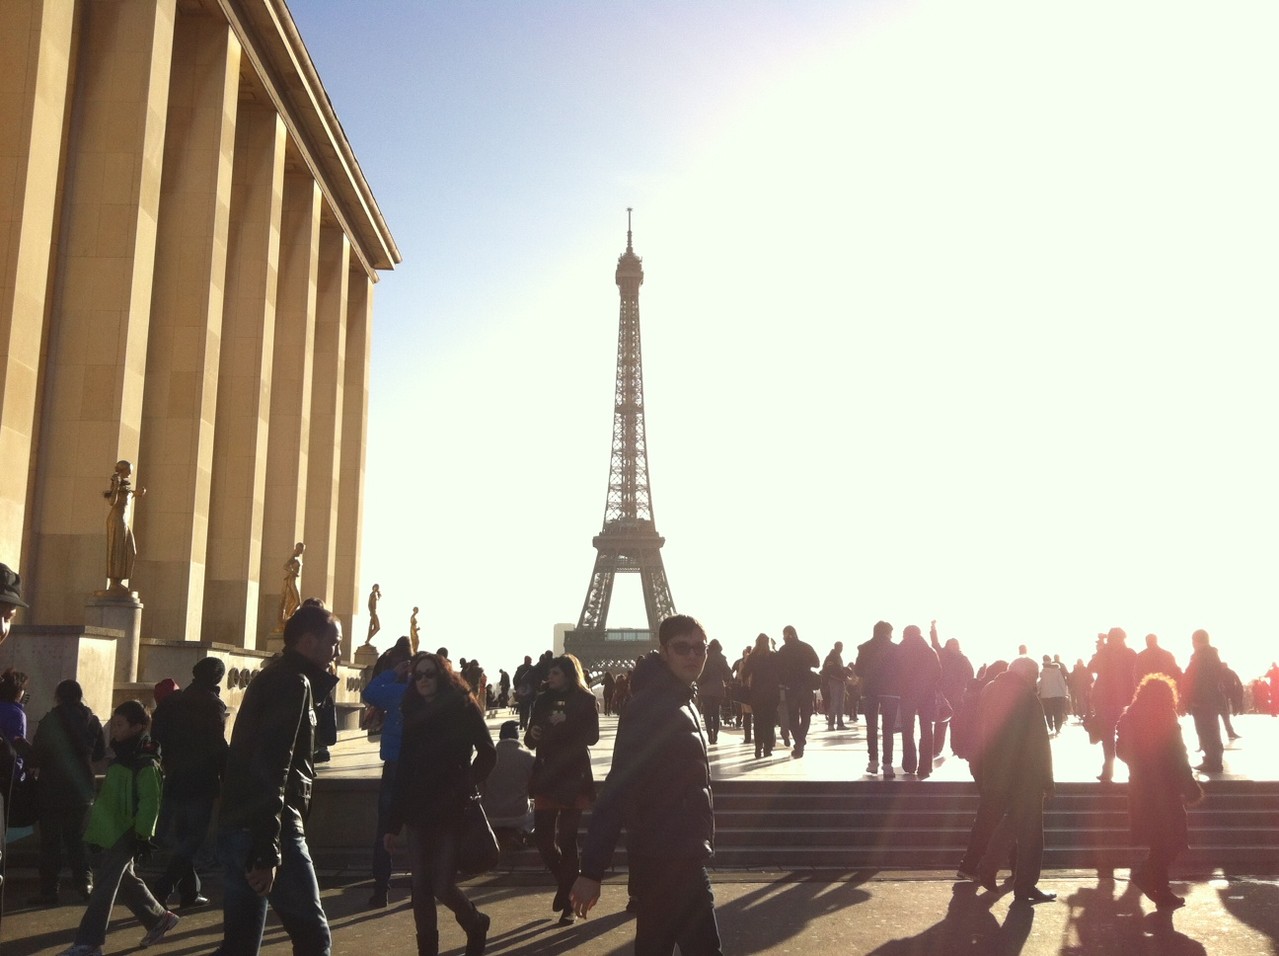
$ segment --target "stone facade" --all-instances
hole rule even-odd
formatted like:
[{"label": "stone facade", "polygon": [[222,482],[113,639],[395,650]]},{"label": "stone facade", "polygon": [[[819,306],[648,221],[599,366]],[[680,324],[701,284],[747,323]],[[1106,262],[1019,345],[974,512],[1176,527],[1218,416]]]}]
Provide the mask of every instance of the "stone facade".
[{"label": "stone facade", "polygon": [[148,491],[134,509],[138,559],[129,585],[143,604],[138,682],[190,675],[166,655],[163,673],[150,673],[147,648],[191,642],[190,664],[214,645],[267,652],[278,612],[285,563],[296,541],[308,545],[301,593],[324,598],[342,620],[349,660],[361,606],[359,554],[374,282],[401,258],[284,3],[279,0],[5,0],[0,10],[0,348],[0,560],[20,570],[30,606],[21,623],[49,630],[86,625],[86,605],[105,584],[105,490],[117,459],[135,463],[135,485]]}]

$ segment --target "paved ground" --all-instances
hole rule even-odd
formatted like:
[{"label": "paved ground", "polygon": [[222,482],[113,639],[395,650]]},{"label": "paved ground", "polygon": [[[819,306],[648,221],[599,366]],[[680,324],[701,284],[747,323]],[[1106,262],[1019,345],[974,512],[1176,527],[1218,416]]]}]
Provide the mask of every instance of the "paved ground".
[{"label": "paved ground", "polygon": [[[1009,893],[991,894],[936,874],[715,874],[715,886],[725,954],[874,954],[878,956],[1050,956],[1258,956],[1279,953],[1279,882],[1220,879],[1180,887],[1188,896],[1188,906],[1172,914],[1158,914],[1119,873],[1113,881],[1094,874],[1047,874],[1042,885],[1059,893],[1060,901],[1035,907],[1013,904]],[[569,952],[605,956],[630,953],[634,926],[624,910],[626,889],[621,881],[608,882],[594,916],[569,927],[557,927],[550,911],[551,888],[508,875],[490,882],[472,881],[466,890],[492,919],[489,954],[552,956]],[[398,886],[389,910],[365,911],[368,884],[338,883],[325,890],[325,905],[333,924],[335,954],[413,954],[413,917]],[[52,954],[70,943],[83,907],[67,905],[52,910],[9,910],[0,928],[5,956]],[[163,944],[149,951],[162,956],[190,956],[212,953],[220,938],[220,914],[215,908],[188,913]],[[131,953],[144,932],[138,923],[122,917],[112,924],[105,953]],[[441,953],[460,954],[465,938],[454,922],[441,920]],[[292,951],[279,925],[270,921],[264,954],[284,956]],[[28,881],[14,881],[8,895],[20,897],[32,888]]]},{"label": "paved ground", "polygon": [[[1120,872],[1048,872],[1040,885],[1061,894],[1058,902],[1033,908],[1012,905],[1009,893],[991,894],[954,882],[951,873],[829,872],[786,873],[719,871],[713,873],[726,954],[811,954],[829,945],[842,955],[925,956],[1024,954],[1028,956],[1197,956],[1279,956],[1279,881],[1222,873],[1179,886],[1189,903],[1174,914],[1157,914]],[[467,889],[494,921],[488,953],[550,956],[571,951],[602,956],[629,953],[634,930],[625,912],[625,882],[612,878],[593,917],[567,928],[557,927],[549,910],[551,890],[543,874],[515,872],[470,882]],[[863,729],[828,733],[820,722],[801,761],[778,755],[759,762],[736,730],[725,730],[711,757],[716,780],[744,776],[820,780],[861,779],[866,760]],[[362,874],[322,873],[337,954],[412,954],[414,935],[401,876],[389,910],[364,910],[369,887]],[[40,911],[21,906],[36,887],[32,871],[10,872],[0,933],[0,955],[23,956],[55,953],[70,943],[84,907],[77,903]],[[1226,754],[1227,776],[1273,779],[1279,721],[1254,715],[1236,719],[1242,737]],[[188,913],[167,942],[152,952],[182,956],[212,953],[221,935],[217,880],[211,881],[212,908]],[[1073,723],[1053,743],[1058,780],[1091,781],[1099,768],[1100,752]],[[342,741],[324,775],[371,776],[380,772],[375,748],[362,738]],[[118,906],[106,953],[132,952],[143,932]],[[595,758],[597,775],[606,773],[616,721],[605,718]],[[264,953],[282,956],[292,950],[275,920],[270,921]],[[442,952],[460,954],[464,937],[452,921],[442,920]],[[968,779],[963,761],[939,759],[933,780]],[[1193,752],[1194,732],[1187,725],[1185,737]]]}]

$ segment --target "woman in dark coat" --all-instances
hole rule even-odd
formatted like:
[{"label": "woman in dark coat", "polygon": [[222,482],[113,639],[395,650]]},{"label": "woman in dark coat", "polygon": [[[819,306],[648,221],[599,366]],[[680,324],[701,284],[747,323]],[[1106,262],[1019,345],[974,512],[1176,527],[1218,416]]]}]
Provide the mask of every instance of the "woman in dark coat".
[{"label": "woman in dark coat", "polygon": [[418,956],[438,956],[437,899],[449,908],[467,935],[466,956],[482,956],[491,919],[478,911],[456,884],[459,837],[465,804],[496,763],[495,748],[482,714],[469,689],[447,659],[434,654],[418,653],[411,659],[410,682],[401,703],[404,720],[399,764],[384,842],[389,851],[402,825],[407,827]]},{"label": "woman in dark coat", "polygon": [[725,696],[732,681],[732,672],[718,641],[713,639],[708,644],[707,657],[702,673],[697,682],[699,696],[709,744],[716,744],[721,724],[721,713]]},{"label": "woman in dark coat", "polygon": [[771,755],[776,739],[775,729],[778,722],[778,709],[780,700],[779,671],[769,635],[761,633],[757,637],[753,648],[742,664],[743,681],[748,688],[755,730],[755,758]]},{"label": "woman in dark coat", "polygon": [[534,838],[540,854],[557,885],[552,908],[561,914],[560,925],[569,925],[576,919],[568,896],[578,876],[579,857],[577,840],[581,814],[594,800],[594,786],[589,747],[599,740],[598,704],[587,686],[579,660],[569,653],[553,660],[547,673],[547,688],[535,700],[524,742],[536,755],[529,780],[529,794],[534,800]]},{"label": "woman in dark coat", "polygon": [[1132,870],[1131,879],[1161,909],[1174,909],[1184,905],[1184,898],[1174,894],[1169,887],[1169,870],[1173,861],[1188,846],[1187,803],[1194,804],[1204,795],[1190,767],[1177,713],[1177,693],[1174,683],[1163,674],[1153,673],[1143,679],[1132,702],[1119,721],[1116,746],[1117,756],[1129,766],[1129,808],[1132,842],[1150,848],[1146,861]]}]

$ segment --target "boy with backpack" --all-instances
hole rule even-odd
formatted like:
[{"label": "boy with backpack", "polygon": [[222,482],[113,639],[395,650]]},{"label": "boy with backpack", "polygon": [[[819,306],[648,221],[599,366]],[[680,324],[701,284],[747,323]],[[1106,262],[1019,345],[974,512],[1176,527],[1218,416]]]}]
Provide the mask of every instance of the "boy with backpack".
[{"label": "boy with backpack", "polygon": [[58,956],[100,956],[117,891],[122,891],[124,903],[148,930],[139,945],[144,948],[158,942],[177,924],[179,917],[157,902],[135,869],[135,864],[148,858],[153,849],[162,785],[158,748],[147,735],[151,717],[139,700],[129,700],[116,707],[109,723],[109,735],[115,756],[107,772],[83,839],[86,844],[98,848],[95,884],[72,945]]}]

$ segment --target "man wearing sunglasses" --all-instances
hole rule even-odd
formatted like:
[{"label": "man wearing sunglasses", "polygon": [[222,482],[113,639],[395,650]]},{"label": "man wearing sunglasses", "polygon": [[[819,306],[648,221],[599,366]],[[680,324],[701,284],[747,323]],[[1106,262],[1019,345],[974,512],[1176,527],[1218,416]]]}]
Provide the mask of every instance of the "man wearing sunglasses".
[{"label": "man wearing sunglasses", "polygon": [[609,866],[621,830],[625,825],[631,890],[637,902],[635,956],[671,956],[677,943],[683,956],[721,956],[722,951],[706,865],[713,851],[714,822],[709,766],[701,716],[694,703],[695,685],[707,657],[707,637],[700,623],[687,615],[675,615],[664,620],[659,628],[658,662],[633,698],[619,722],[611,768],[594,807],[581,858],[581,874],[572,888],[571,901],[577,915],[585,917],[599,899],[601,881]]}]

